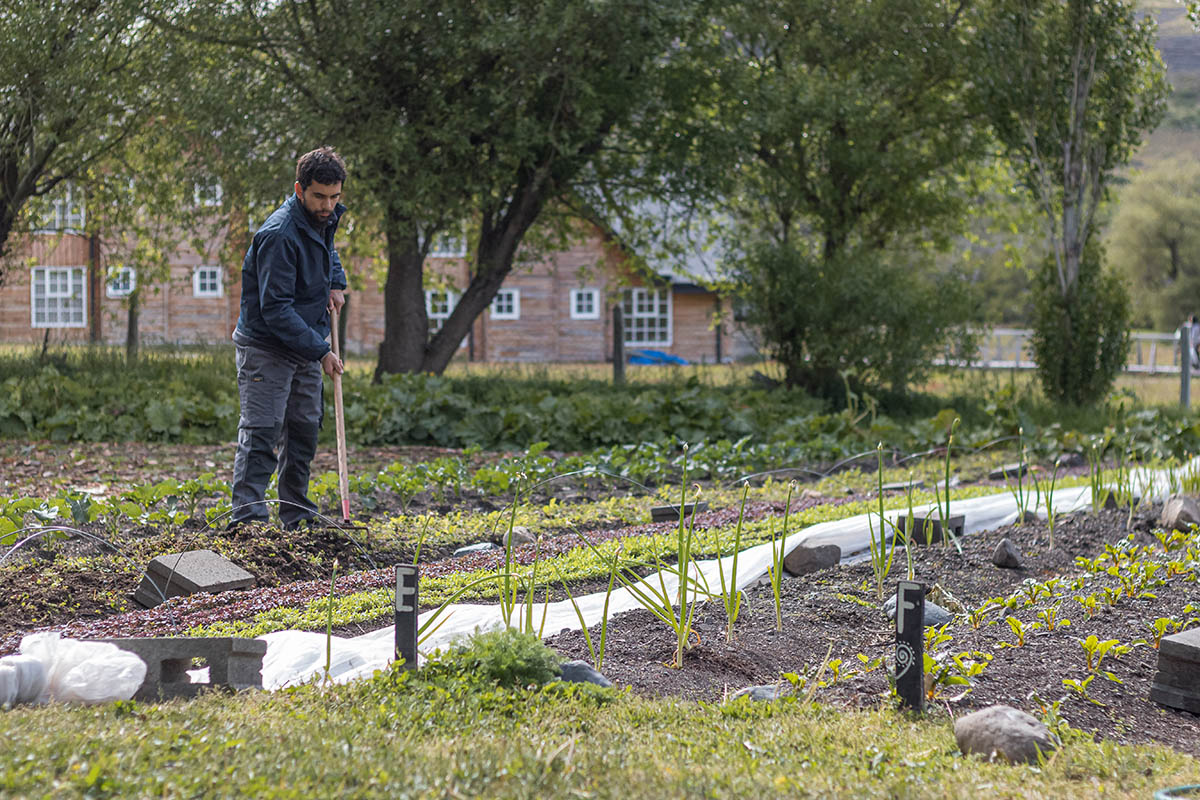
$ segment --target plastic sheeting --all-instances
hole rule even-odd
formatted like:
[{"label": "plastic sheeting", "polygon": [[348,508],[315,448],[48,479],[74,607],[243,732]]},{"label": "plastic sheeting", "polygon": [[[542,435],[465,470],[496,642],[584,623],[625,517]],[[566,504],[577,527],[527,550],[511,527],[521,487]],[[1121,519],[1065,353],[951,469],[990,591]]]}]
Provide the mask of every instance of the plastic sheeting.
[{"label": "plastic sheeting", "polygon": [[22,639],[19,655],[0,658],[0,705],[6,706],[19,703],[58,701],[96,704],[131,698],[141,685],[147,670],[145,663],[136,655],[122,650],[110,643],[64,639],[56,632],[29,634]]},{"label": "plastic sheeting", "polygon": [[[302,684],[325,674],[327,640],[325,634],[284,630],[259,637],[268,642],[263,669],[264,688],[275,689]],[[329,677],[337,683],[365,677],[389,664],[394,654],[394,628],[390,626],[353,638],[333,637]],[[785,554],[801,545],[837,544],[845,561],[860,557],[870,546],[872,524],[877,533],[880,526],[877,512],[811,526],[789,535],[784,544]],[[419,646],[422,653],[431,653],[479,630],[495,629],[505,626],[500,605],[457,604],[446,608],[437,630]],[[951,502],[951,513],[965,515],[965,533],[994,529],[1017,521],[1018,507],[1013,495],[1008,493]],[[534,606],[533,628],[549,635],[581,627],[575,606],[568,600]],[[772,562],[770,542],[740,552],[736,584],[740,590],[758,581],[766,574]],[[732,574],[732,556],[697,563],[699,582],[719,594],[722,569],[728,584]],[[1053,501],[1056,513],[1069,513],[1090,507],[1090,487],[1075,487],[1056,490]],[[575,601],[588,627],[602,622],[606,594],[602,592],[579,597]],[[631,591],[624,587],[613,590],[608,605],[609,616],[642,607]],[[679,578],[668,572],[661,577],[670,597],[675,595]],[[936,505],[914,506],[914,513],[935,513]],[[889,523],[908,509],[883,512]],[[658,575],[646,579],[661,593]],[[431,610],[419,616],[422,624],[435,612]],[[1044,507],[1029,510],[1045,517]],[[1159,488],[1156,480],[1149,480],[1153,488]]]}]

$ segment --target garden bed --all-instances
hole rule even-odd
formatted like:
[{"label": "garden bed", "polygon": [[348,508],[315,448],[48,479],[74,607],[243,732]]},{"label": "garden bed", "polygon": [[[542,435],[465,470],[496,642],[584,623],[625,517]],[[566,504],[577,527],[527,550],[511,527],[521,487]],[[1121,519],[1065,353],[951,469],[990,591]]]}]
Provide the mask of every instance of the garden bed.
[{"label": "garden bed", "polygon": [[[948,666],[959,653],[963,664],[984,664],[970,685],[937,684],[929,708],[931,715],[958,714],[1000,701],[1045,717],[1060,730],[1124,742],[1157,742],[1200,755],[1200,717],[1161,708],[1147,699],[1157,657],[1155,620],[1194,626],[1200,599],[1194,561],[1189,572],[1168,577],[1162,566],[1156,576],[1164,581],[1125,595],[1119,579],[1098,565],[1083,566],[1132,533],[1131,547],[1148,547],[1139,557],[1159,564],[1181,556],[1153,534],[1156,509],[1143,507],[1130,522],[1125,510],[1059,518],[1051,550],[1044,521],[964,537],[962,554],[946,546],[913,548],[915,578],[935,588],[934,601],[962,612],[928,651]],[[881,614],[870,563],[861,562],[782,581],[782,631],[777,631],[773,595],[768,584],[751,589],[728,641],[724,607],[715,600],[697,609],[695,645],[685,652],[682,668],[670,668],[676,634],[644,610],[618,615],[609,622],[602,672],[638,694],[716,701],[747,685],[780,681],[785,672],[833,707],[874,707],[890,704],[887,674],[894,649],[893,625]],[[350,572],[339,580],[337,594],[387,589],[391,564],[410,560],[413,548],[367,547],[375,570],[345,538],[264,530],[229,534],[192,524],[165,535],[152,524],[125,530],[121,545],[137,557],[130,564],[113,560],[110,572],[78,567],[74,560],[96,555],[97,547],[65,542],[1,571],[3,652],[11,652],[23,631],[57,625],[77,636],[183,634],[206,613],[231,610],[227,598],[177,599],[156,610],[128,612],[127,598],[138,578],[133,562],[183,544],[233,550],[259,580],[260,588],[244,595],[245,613],[293,604],[323,593],[334,557]],[[70,475],[76,483],[94,475],[107,481],[225,467],[223,448],[87,448],[5,453],[7,492]],[[594,515],[564,536],[547,538],[538,551],[545,556],[590,542],[671,530],[672,525],[630,525],[617,518]],[[502,554],[446,559],[455,541],[430,544],[421,558],[425,575],[496,567]],[[1017,571],[998,568],[990,560],[997,541],[1006,536],[1016,544],[1026,565]],[[565,632],[547,640],[564,657],[592,659],[581,632]],[[556,497],[578,505],[600,500],[603,491],[584,485],[562,484],[540,499]],[[810,507],[866,497],[859,493],[808,492],[802,504]],[[1091,665],[1080,640],[1117,641],[1101,664]],[[746,520],[783,517],[780,501],[751,503]],[[728,526],[737,515],[728,507],[698,517],[698,523]],[[388,623],[387,618],[368,623],[338,624],[337,632],[350,635]],[[500,504],[477,496],[466,503],[468,513],[486,514]],[[603,589],[606,581],[595,578],[572,582],[572,594]],[[403,454],[391,450],[361,457],[381,466]],[[902,550],[893,563],[888,585],[904,575],[906,564]],[[423,496],[408,510],[454,507]],[[400,510],[385,504],[373,513],[381,519]],[[48,577],[38,560],[60,564]],[[946,666],[943,679],[967,671]],[[1110,603],[1103,589],[1120,592]]]}]

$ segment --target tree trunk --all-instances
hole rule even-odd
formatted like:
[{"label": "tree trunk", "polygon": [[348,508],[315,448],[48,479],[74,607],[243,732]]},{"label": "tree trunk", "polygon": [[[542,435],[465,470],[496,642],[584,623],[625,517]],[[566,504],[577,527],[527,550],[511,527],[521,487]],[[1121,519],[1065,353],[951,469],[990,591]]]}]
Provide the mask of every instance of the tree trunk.
[{"label": "tree trunk", "polygon": [[430,342],[422,367],[423,371],[440,374],[444,371],[477,317],[489,306],[505,279],[511,271],[515,253],[524,235],[540,213],[545,203],[546,174],[539,170],[528,174],[498,220],[491,214],[484,214],[477,254],[475,274],[450,316]]},{"label": "tree trunk", "polygon": [[140,305],[140,288],[136,288],[128,297],[127,320],[125,347],[127,365],[132,366],[137,362],[139,355],[139,327]]},{"label": "tree trunk", "polygon": [[388,258],[388,272],[384,290],[384,337],[379,347],[379,356],[374,379],[377,383],[385,374],[417,372],[422,369],[428,334],[428,325],[422,285],[424,254],[420,246],[415,226],[409,221],[390,213],[385,221]]}]

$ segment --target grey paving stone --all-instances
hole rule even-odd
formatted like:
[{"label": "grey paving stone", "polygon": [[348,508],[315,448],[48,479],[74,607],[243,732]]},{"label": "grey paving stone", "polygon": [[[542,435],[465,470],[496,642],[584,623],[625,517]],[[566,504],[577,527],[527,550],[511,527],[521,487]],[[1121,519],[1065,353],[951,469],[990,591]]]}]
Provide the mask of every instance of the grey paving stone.
[{"label": "grey paving stone", "polygon": [[1027,472],[1027,465],[1024,463],[1011,463],[1002,466],[989,472],[988,478],[992,480],[999,480],[1007,478],[1018,478],[1024,476]]},{"label": "grey paving stone", "polygon": [[248,588],[255,584],[253,575],[222,556],[210,550],[202,549],[158,556],[151,560],[134,595],[134,599],[145,607],[153,607],[161,603],[165,598],[202,592],[213,593]]},{"label": "grey paving stone", "polygon": [[[652,522],[678,521],[680,508],[678,505],[651,507],[651,514]],[[700,502],[683,504],[684,517],[690,516],[695,513],[701,513],[708,510],[708,502]]]}]

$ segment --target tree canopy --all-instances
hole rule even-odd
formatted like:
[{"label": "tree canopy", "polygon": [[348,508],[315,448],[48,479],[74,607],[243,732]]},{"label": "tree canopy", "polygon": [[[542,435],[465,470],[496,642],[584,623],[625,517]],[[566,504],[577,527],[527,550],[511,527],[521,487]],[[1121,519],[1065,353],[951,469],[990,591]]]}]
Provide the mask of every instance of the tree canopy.
[{"label": "tree canopy", "polygon": [[[66,181],[83,176],[122,146],[127,137],[150,119],[169,100],[159,90],[170,48],[156,29],[146,23],[139,0],[8,0],[0,6],[0,155],[0,255],[4,252],[29,200],[48,195]],[[0,259],[0,283],[4,277],[4,262]]]},{"label": "tree canopy", "polygon": [[[347,185],[356,200],[354,213],[375,219],[386,241],[385,328],[378,371],[441,371],[510,271],[527,234],[548,208],[571,198],[574,183],[581,178],[622,127],[638,119],[659,96],[659,75],[673,45],[697,16],[701,4],[688,0],[620,4],[558,0],[534,4],[481,0],[456,0],[434,6],[412,0],[315,0],[306,4],[246,3],[236,7],[213,0],[193,0],[159,17],[168,28],[234,53],[237,58],[271,72],[290,94],[282,99],[292,116],[287,135],[291,142],[331,142],[346,154],[353,171]],[[438,234],[459,229],[466,222],[474,232],[469,282],[449,319],[431,337],[424,302],[426,256]]]}]

